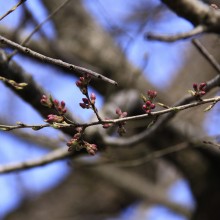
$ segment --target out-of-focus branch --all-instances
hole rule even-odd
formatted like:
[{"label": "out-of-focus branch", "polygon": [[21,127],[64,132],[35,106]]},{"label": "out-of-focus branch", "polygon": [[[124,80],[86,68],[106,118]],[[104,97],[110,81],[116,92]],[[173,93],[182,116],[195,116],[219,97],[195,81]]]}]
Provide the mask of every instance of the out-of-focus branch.
[{"label": "out-of-focus branch", "polygon": [[180,16],[186,19],[191,22],[194,26],[202,25],[206,26],[210,31],[220,32],[220,25],[219,21],[220,19],[220,15],[219,11],[214,9],[201,1],[197,0],[180,0],[176,1],[170,0],[160,0],[166,5],[179,16]]},{"label": "out-of-focus branch", "polygon": [[49,163],[51,163],[58,160],[64,159],[71,156],[73,154],[69,152],[68,152],[66,148],[62,148],[53,151],[42,157],[38,159],[33,159],[28,161],[15,163],[3,165],[0,165],[0,173],[8,173],[10,172],[22,170],[31,168],[45,165]]},{"label": "out-of-focus branch", "polygon": [[[20,45],[23,46],[27,44],[30,40],[33,35],[39,30],[40,30],[41,27],[54,16],[66,5],[68,4],[70,0],[67,0],[64,2],[55,9],[47,18],[34,28],[34,30],[22,41]],[[16,49],[13,53],[8,56],[9,61],[18,51]]]},{"label": "out-of-focus branch", "polygon": [[194,45],[199,51],[208,61],[216,71],[220,74],[220,66],[216,59],[210,54],[206,48],[202,45],[198,39],[193,39],[192,42]]},{"label": "out-of-focus branch", "polygon": [[190,21],[195,27],[195,28],[188,32],[177,34],[173,36],[169,36],[159,35],[151,33],[146,34],[146,37],[151,40],[156,40],[168,42],[171,42],[192,37],[205,32],[220,33],[220,12],[212,7],[211,7],[201,2],[203,1],[193,0],[195,1],[187,0],[181,0],[177,1],[167,0],[162,0],[163,4],[164,3],[173,11],[178,15]]},{"label": "out-of-focus branch", "polygon": [[145,36],[146,38],[150,40],[154,40],[168,42],[173,42],[179,40],[181,40],[196,36],[197,35],[203,33],[207,30],[207,27],[205,26],[200,25],[200,26],[195,27],[195,28],[188,32],[180,33],[172,36],[158,35],[154,33],[147,33]]},{"label": "out-of-focus branch", "polygon": [[187,217],[188,219],[191,215],[191,210],[168,200],[165,195],[165,193],[161,188],[156,186],[145,179],[134,173],[130,173],[116,167],[108,165],[99,166],[94,168],[92,168],[94,173],[100,175],[117,186],[140,198],[144,199],[153,203],[164,205],[173,211],[177,213]]}]

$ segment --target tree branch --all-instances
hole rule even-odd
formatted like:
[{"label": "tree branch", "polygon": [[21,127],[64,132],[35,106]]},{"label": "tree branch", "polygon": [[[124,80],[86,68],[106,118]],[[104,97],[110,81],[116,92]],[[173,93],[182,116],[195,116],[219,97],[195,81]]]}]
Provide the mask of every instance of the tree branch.
[{"label": "tree branch", "polygon": [[69,152],[68,153],[67,148],[61,148],[63,149],[58,149],[51,152],[46,155],[41,157],[42,158],[30,160],[25,162],[20,162],[3,165],[0,165],[0,174],[7,173],[15,171],[19,171],[21,170],[28,169],[45,165],[49,163],[55,162],[55,161],[67,158],[71,156],[73,154]]},{"label": "tree branch", "polygon": [[100,74],[88,69],[71,64],[58,59],[51,58],[39,53],[32,50],[26,47],[24,47],[4,37],[0,35],[0,42],[3,44],[5,44],[14,49],[16,49],[22,53],[27,54],[31,57],[37,58],[43,62],[45,62],[53,64],[67,69],[81,74],[88,74],[94,77],[115,85],[118,83]]}]

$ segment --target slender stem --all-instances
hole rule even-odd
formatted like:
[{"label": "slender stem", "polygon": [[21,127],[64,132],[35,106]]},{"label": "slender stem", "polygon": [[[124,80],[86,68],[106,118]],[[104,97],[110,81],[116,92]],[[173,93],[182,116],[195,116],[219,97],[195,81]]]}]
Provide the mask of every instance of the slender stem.
[{"label": "slender stem", "polygon": [[103,124],[109,124],[107,123],[116,124],[122,122],[130,121],[139,120],[151,117],[157,116],[171,112],[177,113],[177,112],[190,108],[209,103],[212,103],[211,106],[212,107],[218,102],[220,101],[220,96],[217,96],[217,97],[206,99],[196,102],[188,104],[168,108],[168,109],[152,112],[149,114],[145,114],[116,119],[104,120],[101,119],[101,117],[99,121],[88,123],[75,124],[77,123],[71,122],[70,124],[62,123],[45,124],[41,125],[27,125],[19,122],[17,126],[0,125],[0,130],[5,130],[5,131],[17,129],[22,128],[31,128],[35,130],[38,130],[45,127],[63,128],[66,127],[83,127],[83,129],[84,129],[91,126]]}]

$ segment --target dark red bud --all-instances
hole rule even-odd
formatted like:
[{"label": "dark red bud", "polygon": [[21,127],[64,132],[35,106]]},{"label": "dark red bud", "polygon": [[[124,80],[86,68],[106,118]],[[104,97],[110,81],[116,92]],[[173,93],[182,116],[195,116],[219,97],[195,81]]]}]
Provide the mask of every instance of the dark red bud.
[{"label": "dark red bud", "polygon": [[84,109],[88,106],[84,103],[79,103],[80,106]]},{"label": "dark red bud", "polygon": [[61,105],[63,109],[65,106],[65,102],[63,101],[61,101]]},{"label": "dark red bud", "polygon": [[201,83],[199,86],[199,90],[205,90],[205,88],[207,84],[205,83]]},{"label": "dark red bud", "polygon": [[85,104],[89,104],[89,100],[86,98],[82,98],[82,100]]},{"label": "dark red bud", "polygon": [[198,85],[195,83],[193,83],[193,88],[196,92],[198,89]]},{"label": "dark red bud", "polygon": [[145,104],[147,105],[145,106],[149,106],[153,103],[149,100],[148,101],[147,100]]},{"label": "dark red bud", "polygon": [[151,109],[154,109],[155,108],[155,104],[152,103],[150,106]]}]

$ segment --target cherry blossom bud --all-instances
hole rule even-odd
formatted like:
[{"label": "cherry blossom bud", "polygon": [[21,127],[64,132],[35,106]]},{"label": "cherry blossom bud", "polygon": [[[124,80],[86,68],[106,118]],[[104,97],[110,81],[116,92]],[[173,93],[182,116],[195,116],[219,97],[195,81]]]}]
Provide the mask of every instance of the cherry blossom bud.
[{"label": "cherry blossom bud", "polygon": [[153,99],[157,96],[157,92],[152,90],[148,90],[147,94],[149,98],[149,99]]},{"label": "cherry blossom bud", "polygon": [[200,95],[202,96],[206,94],[206,92],[204,91],[200,91],[199,94]]},{"label": "cherry blossom bud", "polygon": [[116,114],[119,115],[123,114],[122,113],[121,109],[119,108],[116,109]]},{"label": "cherry blossom bud", "polygon": [[65,102],[63,101],[61,101],[61,107],[64,108],[65,106]]},{"label": "cherry blossom bud", "polygon": [[146,106],[151,106],[152,102],[149,100],[147,101],[146,102]]},{"label": "cherry blossom bud", "polygon": [[58,106],[59,105],[59,101],[55,99],[53,102],[55,106]]},{"label": "cherry blossom bud", "polygon": [[154,109],[155,108],[155,104],[152,103],[150,106],[151,109]]},{"label": "cherry blossom bud", "polygon": [[92,100],[96,100],[96,96],[95,93],[91,93],[90,98]]},{"label": "cherry blossom bud", "polygon": [[87,108],[87,105],[84,103],[79,103],[79,104],[83,109]]},{"label": "cherry blossom bud", "polygon": [[203,90],[204,91],[207,84],[205,83],[201,83],[199,86],[199,90]]},{"label": "cherry blossom bud", "polygon": [[198,85],[195,83],[193,83],[193,88],[196,92],[198,89]]},{"label": "cherry blossom bud", "polygon": [[121,118],[123,118],[127,116],[127,112],[123,112],[121,115]]},{"label": "cherry blossom bud", "polygon": [[86,98],[82,98],[82,100],[85,104],[89,104],[89,100]]}]

